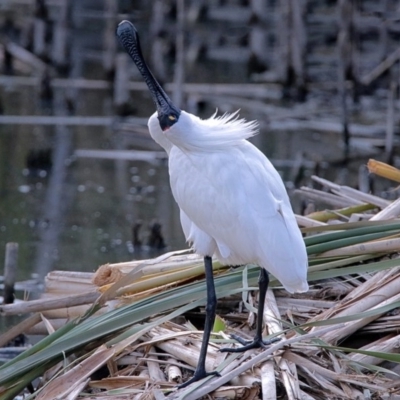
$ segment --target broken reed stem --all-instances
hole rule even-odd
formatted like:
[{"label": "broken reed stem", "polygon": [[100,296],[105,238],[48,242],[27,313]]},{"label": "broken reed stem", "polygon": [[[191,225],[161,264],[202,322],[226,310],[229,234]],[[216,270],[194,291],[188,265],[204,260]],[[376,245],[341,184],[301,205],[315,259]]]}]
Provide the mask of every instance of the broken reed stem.
[{"label": "broken reed stem", "polygon": [[[367,324],[383,315],[383,313],[372,316],[345,323],[345,326],[339,329],[333,329],[328,333],[321,336],[321,340],[322,340],[328,343],[336,345],[339,341],[348,336]],[[367,306],[356,304],[352,307],[350,307],[341,314],[351,315],[360,312],[367,310],[373,310],[377,308],[383,307],[387,305],[400,300],[400,292],[396,295],[390,297],[385,295],[385,294],[377,292],[370,296],[368,296],[379,300],[385,297],[385,300],[378,303],[373,306]],[[366,303],[368,301],[358,302],[359,303]],[[396,281],[397,285],[400,283]],[[362,309],[359,311],[360,307]]]},{"label": "broken reed stem", "polygon": [[394,181],[396,182],[400,182],[400,170],[386,163],[382,162],[372,159],[370,159],[367,165],[369,172]]},{"label": "broken reed stem", "polygon": [[[275,361],[277,365],[288,396],[290,398],[300,398],[300,390],[296,367],[286,359],[280,356],[276,356]],[[264,318],[270,334],[282,332],[282,326],[279,321],[281,317],[279,311],[273,291],[269,288],[266,296]],[[286,338],[284,335],[281,340],[286,342]],[[272,360],[268,360],[267,362],[272,362]],[[272,378],[268,378],[269,381]]]},{"label": "broken reed stem", "polygon": [[[272,290],[268,288],[265,301],[264,308],[264,320],[269,334],[273,334],[282,331],[282,329],[278,321],[279,321],[280,316],[278,308],[276,304],[275,297]],[[263,400],[274,399],[276,398],[276,390],[275,367],[274,369],[275,361],[271,359],[267,360],[261,364],[261,370],[262,392]],[[287,340],[282,334],[281,340]]]},{"label": "broken reed stem", "polygon": [[[394,337],[392,334],[386,336],[364,346],[359,349],[364,350],[375,352],[380,352],[391,353],[393,352],[398,353],[399,342],[400,340],[400,335],[395,335]],[[373,365],[377,365],[385,361],[381,358],[356,353],[352,354],[350,352],[349,356],[353,362]]]},{"label": "broken reed stem", "polygon": [[340,215],[347,217],[351,216],[353,214],[361,213],[372,210],[376,208],[376,206],[371,204],[363,204],[361,205],[357,205],[336,210],[334,212],[329,210],[323,211],[319,211],[308,214],[307,217],[321,222],[326,222],[332,219],[337,220]]},{"label": "broken reed stem", "polygon": [[[148,264],[143,272],[144,277],[149,275],[164,274],[172,272],[176,272],[180,270],[184,270],[191,266],[195,267],[200,263],[202,266],[203,261],[200,256],[193,254],[182,256],[170,256],[167,260],[161,261],[155,264]],[[92,279],[93,283],[97,286],[103,286],[117,281],[123,276],[128,274],[135,268],[139,267],[144,263],[143,259],[138,261],[133,261],[110,264],[105,264],[99,267]]]},{"label": "broken reed stem", "polygon": [[295,215],[296,220],[297,224],[301,227],[305,227],[324,226],[326,225],[326,223],[315,220],[312,219],[305,216],[297,215]]},{"label": "broken reed stem", "polygon": [[320,254],[321,257],[348,256],[352,256],[366,254],[376,254],[376,255],[380,253],[385,254],[396,252],[400,250],[400,238],[396,238],[394,239],[380,240],[372,242],[368,242],[360,244],[348,246],[328,251]]},{"label": "broken reed stem", "polygon": [[388,206],[373,216],[370,220],[373,221],[380,221],[390,219],[396,217],[400,214],[400,198],[393,202]]},{"label": "broken reed stem", "polygon": [[[155,338],[157,341],[156,346],[163,351],[184,362],[193,368],[197,367],[200,350],[202,331],[196,332],[197,339],[191,339],[190,342],[184,345],[182,340],[175,339],[162,341],[158,341],[159,337],[164,334],[165,330],[160,327],[151,329],[147,334],[146,337]],[[216,369],[216,349],[212,343],[210,343],[206,361],[206,368],[208,371]],[[152,343],[152,340],[148,341],[146,338],[146,342]],[[190,335],[194,336],[193,331]],[[169,331],[167,335],[171,335]]]},{"label": "broken reed stem", "polygon": [[[341,317],[362,312],[369,309],[379,303],[382,298],[387,298],[392,296],[398,292],[397,288],[400,283],[399,268],[392,268],[394,269],[384,270],[375,274],[367,280],[361,285],[354,289],[340,302],[331,308],[306,322],[311,322],[325,320],[334,317]],[[321,327],[314,327],[311,331],[318,331]]]},{"label": "broken reed stem", "polygon": [[[152,381],[156,381],[160,382],[165,381],[165,377],[163,372],[161,371],[157,356],[156,355],[152,355],[147,357],[146,362],[148,367],[149,375],[149,376]],[[154,354],[157,354],[155,348],[152,346],[149,351],[150,352]]]},{"label": "broken reed stem", "polygon": [[42,299],[23,302],[15,303],[17,304],[0,305],[0,314],[5,315],[14,315],[30,313],[35,312],[42,312],[47,310],[51,310],[64,308],[93,303],[100,295],[98,292],[90,292],[79,295],[76,295],[53,299],[47,300]]},{"label": "broken reed stem", "polygon": [[[25,332],[26,334],[33,335],[44,335],[44,336],[48,335],[48,329],[47,325],[44,321],[40,320],[37,324],[28,328]],[[54,319],[48,319],[48,322],[55,331],[61,328],[68,322],[69,318],[56,318]]]}]

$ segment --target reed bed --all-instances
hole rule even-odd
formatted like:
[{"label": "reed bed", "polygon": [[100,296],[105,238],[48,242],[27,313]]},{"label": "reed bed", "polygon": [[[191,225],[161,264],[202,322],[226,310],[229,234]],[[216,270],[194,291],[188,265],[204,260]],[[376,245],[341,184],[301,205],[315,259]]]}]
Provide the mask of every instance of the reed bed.
[{"label": "reed bed", "polygon": [[[0,367],[0,400],[14,398],[31,386],[31,393],[24,396],[30,399],[205,399],[367,399],[396,398],[400,390],[399,370],[400,316],[400,222],[397,201],[393,202],[318,178],[312,178],[324,187],[321,191],[300,188],[300,194],[316,196],[332,205],[332,209],[297,217],[303,229],[309,260],[309,292],[290,296],[272,276],[265,304],[265,335],[281,339],[266,349],[248,351],[243,354],[219,353],[219,347],[236,346],[228,334],[240,332],[242,336],[253,336],[257,298],[258,267],[254,265],[235,267],[223,266],[214,260],[215,282],[219,301],[218,314],[208,352],[207,369],[220,371],[220,376],[208,378],[185,389],[176,390],[177,384],[190,378],[197,364],[201,343],[206,291],[201,258],[186,251],[169,253],[151,260],[102,265],[95,274],[55,271],[46,276],[46,291],[40,300],[0,306],[0,311],[7,315],[26,313],[31,315],[19,325],[0,337],[1,346],[20,333],[44,334],[43,340]],[[398,179],[395,170],[372,161],[375,173]]]}]

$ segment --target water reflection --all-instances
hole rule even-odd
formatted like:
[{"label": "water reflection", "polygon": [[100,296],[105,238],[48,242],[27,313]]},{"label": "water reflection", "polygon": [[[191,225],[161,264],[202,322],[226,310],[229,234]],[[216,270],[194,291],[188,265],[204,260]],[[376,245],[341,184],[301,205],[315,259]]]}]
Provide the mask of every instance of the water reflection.
[{"label": "water reflection", "polygon": [[[18,280],[27,279],[33,271],[43,276],[51,269],[93,271],[101,264],[155,256],[164,251],[183,248],[185,243],[179,224],[177,207],[174,202],[169,187],[168,174],[166,162],[156,157],[150,162],[129,160],[74,157],[74,149],[107,149],[111,147],[127,149],[123,141],[116,141],[114,132],[105,128],[26,127],[28,126],[15,126],[0,126],[0,257],[4,259],[5,243],[12,241],[19,242],[20,250]],[[51,165],[37,162],[47,153],[52,148]],[[139,220],[142,225],[137,233],[140,240],[134,243],[132,230]],[[24,110],[24,101],[18,102],[14,101],[14,105],[17,110],[8,113],[15,114]],[[165,241],[166,248],[160,247],[160,229]],[[158,243],[154,242],[154,232],[158,233]],[[34,114],[28,105],[24,112]]]},{"label": "water reflection", "polygon": [[[1,205],[2,213],[0,228],[0,244],[3,249],[7,241],[19,241],[22,254],[20,261],[21,267],[31,271],[36,258],[36,270],[41,276],[48,269],[49,263],[54,263],[54,267],[61,269],[91,271],[101,263],[122,261],[133,258],[146,258],[157,254],[160,250],[148,246],[151,234],[151,226],[155,220],[159,222],[168,249],[182,248],[184,244],[183,237],[175,221],[177,210],[170,194],[166,164],[150,165],[146,162],[118,161],[78,158],[68,166],[66,182],[61,187],[46,191],[51,185],[50,179],[54,174],[54,169],[49,177],[25,177],[26,182],[16,187],[2,189]],[[132,229],[139,220],[142,225],[139,232],[140,242],[133,243]],[[41,215],[40,204],[45,204],[45,214]]]}]

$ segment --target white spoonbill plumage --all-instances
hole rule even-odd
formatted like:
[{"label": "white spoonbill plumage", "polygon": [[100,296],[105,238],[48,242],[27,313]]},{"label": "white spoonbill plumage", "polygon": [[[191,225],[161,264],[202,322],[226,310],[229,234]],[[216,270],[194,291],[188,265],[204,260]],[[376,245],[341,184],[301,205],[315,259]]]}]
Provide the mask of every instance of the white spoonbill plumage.
[{"label": "white spoonbill plumage", "polygon": [[136,29],[129,21],[122,21],[117,28],[117,34],[121,42],[138,67],[148,86],[157,110],[149,119],[148,126],[152,138],[168,152],[170,183],[173,195],[180,208],[180,219],[186,239],[198,254],[204,256],[207,288],[206,316],[203,339],[198,365],[192,379],[185,383],[181,387],[209,375],[205,369],[205,361],[210,334],[215,319],[216,299],[213,277],[211,257],[216,256],[221,263],[231,265],[255,263],[261,266],[259,284],[259,304],[255,340],[248,342],[234,336],[244,346],[236,349],[224,349],[220,351],[243,351],[250,348],[263,347],[267,344],[262,338],[263,309],[268,282],[268,272],[272,273],[290,293],[308,291],[307,274],[307,256],[304,242],[293,213],[288,196],[281,178],[266,156],[246,139],[257,133],[257,123],[239,119],[238,112],[217,117],[215,113],[211,118],[203,120],[174,106],[148,68],[143,58]]}]

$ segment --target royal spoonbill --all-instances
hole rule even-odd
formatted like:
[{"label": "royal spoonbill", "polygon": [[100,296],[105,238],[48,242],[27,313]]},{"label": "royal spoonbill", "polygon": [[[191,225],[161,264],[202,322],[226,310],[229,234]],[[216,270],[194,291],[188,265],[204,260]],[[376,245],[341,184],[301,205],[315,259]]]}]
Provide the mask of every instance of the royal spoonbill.
[{"label": "royal spoonbill", "polygon": [[256,334],[251,343],[235,337],[244,346],[236,349],[221,349],[225,351],[241,351],[266,345],[262,338],[262,330],[264,303],[269,280],[268,272],[272,273],[290,293],[308,291],[307,274],[307,256],[304,242],[293,213],[282,179],[268,159],[254,146],[247,139],[257,133],[257,123],[239,119],[238,113],[217,117],[215,113],[211,118],[205,120],[179,109],[174,105],[150,71],[142,55],[138,34],[132,23],[122,20],[117,29],[117,36],[141,73],[148,87],[157,110],[149,119],[148,125],[151,137],[168,152],[170,183],[173,195],[180,208],[180,219],[186,239],[197,253],[204,257],[207,294],[206,317],[202,344],[198,364],[193,377],[181,386],[182,387],[216,372],[206,372],[205,365],[208,344],[215,317],[217,303],[213,277],[212,256],[218,258],[222,264],[233,265],[256,263],[261,267],[259,282],[259,301]]}]

